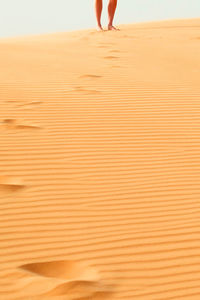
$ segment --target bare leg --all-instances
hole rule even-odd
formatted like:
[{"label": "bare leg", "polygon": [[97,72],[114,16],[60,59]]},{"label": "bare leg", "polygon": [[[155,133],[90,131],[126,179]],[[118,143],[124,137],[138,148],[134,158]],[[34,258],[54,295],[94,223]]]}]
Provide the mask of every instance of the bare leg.
[{"label": "bare leg", "polygon": [[109,21],[108,26],[108,30],[117,30],[113,25],[113,21],[117,5],[117,0],[110,0],[109,2],[108,9]]},{"label": "bare leg", "polygon": [[96,13],[97,23],[99,30],[103,30],[101,23],[101,19],[102,9],[103,7],[102,0],[96,0],[95,9],[96,9]]}]

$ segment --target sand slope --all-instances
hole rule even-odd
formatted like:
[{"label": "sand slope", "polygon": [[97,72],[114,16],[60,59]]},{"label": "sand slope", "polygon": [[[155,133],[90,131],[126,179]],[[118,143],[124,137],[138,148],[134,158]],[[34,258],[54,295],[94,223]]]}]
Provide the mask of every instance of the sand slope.
[{"label": "sand slope", "polygon": [[200,90],[199,80],[200,60],[200,19],[148,23],[122,26],[120,32],[96,32],[92,30],[49,35],[6,39],[0,40],[0,212],[0,264],[0,299],[5,300],[90,300],[118,299],[157,300],[189,300],[200,299],[200,243],[199,239],[200,211]]}]

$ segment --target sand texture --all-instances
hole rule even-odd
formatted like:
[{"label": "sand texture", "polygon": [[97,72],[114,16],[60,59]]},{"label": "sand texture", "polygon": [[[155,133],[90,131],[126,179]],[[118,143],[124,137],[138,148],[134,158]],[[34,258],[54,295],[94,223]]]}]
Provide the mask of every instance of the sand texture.
[{"label": "sand texture", "polygon": [[120,32],[99,32],[88,30],[37,36],[0,39],[0,245],[0,300],[195,300],[200,300],[200,98],[200,19],[188,19],[127,25],[123,25]]}]

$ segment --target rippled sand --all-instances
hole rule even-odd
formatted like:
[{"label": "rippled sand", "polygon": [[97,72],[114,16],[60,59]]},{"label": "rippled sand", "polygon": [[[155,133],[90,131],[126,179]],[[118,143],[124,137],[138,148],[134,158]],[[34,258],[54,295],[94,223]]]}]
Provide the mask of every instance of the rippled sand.
[{"label": "rippled sand", "polygon": [[0,246],[0,299],[5,300],[169,300],[200,300],[200,244],[199,237],[200,215],[200,82],[200,19],[144,23],[122,26],[120,32],[97,32],[92,30],[0,40]]}]

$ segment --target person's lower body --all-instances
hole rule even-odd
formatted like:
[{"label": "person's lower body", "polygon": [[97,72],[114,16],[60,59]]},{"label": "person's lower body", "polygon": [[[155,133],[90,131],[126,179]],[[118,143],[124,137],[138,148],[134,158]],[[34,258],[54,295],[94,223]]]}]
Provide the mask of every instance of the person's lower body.
[{"label": "person's lower body", "polygon": [[[117,5],[117,0],[109,0],[108,9],[108,16],[109,20],[108,25],[108,30],[117,30],[113,25],[113,20],[114,18]],[[103,4],[102,0],[96,0],[96,6],[95,4],[96,11],[97,25],[99,30],[103,30],[101,23],[101,18],[103,6]]]},{"label": "person's lower body", "polygon": [[101,23],[101,17],[103,5],[102,0],[96,0],[96,4],[95,5],[96,11],[97,25],[99,30],[103,30]]},{"label": "person's lower body", "polygon": [[117,5],[117,0],[111,0],[109,1],[108,10],[109,21],[108,26],[108,30],[116,30],[116,29],[113,25],[113,20],[114,18]]}]

